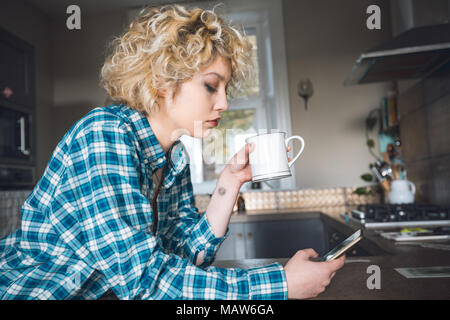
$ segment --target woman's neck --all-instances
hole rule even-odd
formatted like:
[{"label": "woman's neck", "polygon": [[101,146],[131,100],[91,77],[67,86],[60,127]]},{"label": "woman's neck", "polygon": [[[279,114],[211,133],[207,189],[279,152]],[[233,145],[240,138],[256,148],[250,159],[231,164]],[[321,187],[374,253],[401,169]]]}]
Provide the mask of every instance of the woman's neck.
[{"label": "woman's neck", "polygon": [[171,124],[169,122],[163,115],[156,113],[146,117],[155,136],[163,149],[164,153],[166,153],[177,139],[181,136],[176,134],[177,130],[173,129]]}]

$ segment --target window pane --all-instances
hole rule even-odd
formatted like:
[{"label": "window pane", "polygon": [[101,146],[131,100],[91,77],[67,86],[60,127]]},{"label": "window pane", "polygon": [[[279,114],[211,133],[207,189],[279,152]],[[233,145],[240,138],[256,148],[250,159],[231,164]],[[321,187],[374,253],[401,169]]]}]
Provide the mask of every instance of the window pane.
[{"label": "window pane", "polygon": [[240,89],[241,90],[236,90],[232,88],[229,89],[228,95],[234,99],[239,98],[244,98],[250,96],[259,95],[259,70],[258,53],[257,38],[255,34],[246,35],[246,37],[252,44],[252,54],[253,74],[251,78],[246,81]]},{"label": "window pane", "polygon": [[230,110],[222,113],[220,122],[218,127],[214,128],[209,136],[203,140],[202,146],[203,152],[203,181],[215,180],[224,168],[226,164],[232,157],[236,153],[245,145],[245,139],[250,136],[256,134],[255,121],[256,109],[242,109],[240,110]]}]

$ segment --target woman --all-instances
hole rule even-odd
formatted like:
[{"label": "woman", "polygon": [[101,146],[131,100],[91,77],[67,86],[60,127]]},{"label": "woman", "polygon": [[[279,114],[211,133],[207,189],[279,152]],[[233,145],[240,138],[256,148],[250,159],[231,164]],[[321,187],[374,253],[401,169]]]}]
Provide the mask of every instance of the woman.
[{"label": "woman", "polygon": [[312,297],[324,290],[336,270],[342,266],[344,260],[322,263],[308,261],[317,254],[311,249],[300,251],[283,267],[277,263],[247,270],[211,267],[217,248],[226,236],[230,216],[239,190],[243,183],[251,180],[251,171],[248,163],[249,145],[239,151],[221,173],[206,212],[201,215],[195,207],[189,168],[182,145],[177,139],[183,134],[204,138],[216,124],[221,112],[228,109],[226,94],[228,86],[238,87],[248,74],[251,46],[238,30],[227,24],[213,12],[170,5],[142,11],[123,36],[115,40],[112,54],[108,57],[102,69],[102,84],[117,104],[92,110],[69,130],[58,144],[43,175],[22,207],[22,224],[20,229],[0,241],[0,296],[4,299],[97,299],[112,294],[121,299],[279,299]]}]

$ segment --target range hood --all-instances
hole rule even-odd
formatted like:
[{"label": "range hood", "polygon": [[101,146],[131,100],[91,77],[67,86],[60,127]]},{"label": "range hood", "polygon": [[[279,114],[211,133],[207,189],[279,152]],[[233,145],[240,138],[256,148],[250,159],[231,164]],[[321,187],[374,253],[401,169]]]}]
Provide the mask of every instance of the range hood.
[{"label": "range hood", "polygon": [[350,73],[344,81],[344,85],[360,84],[405,79],[422,78],[427,76],[432,73],[435,75],[450,71],[450,23],[412,28],[400,34],[387,42],[368,51],[362,54],[354,65]]}]

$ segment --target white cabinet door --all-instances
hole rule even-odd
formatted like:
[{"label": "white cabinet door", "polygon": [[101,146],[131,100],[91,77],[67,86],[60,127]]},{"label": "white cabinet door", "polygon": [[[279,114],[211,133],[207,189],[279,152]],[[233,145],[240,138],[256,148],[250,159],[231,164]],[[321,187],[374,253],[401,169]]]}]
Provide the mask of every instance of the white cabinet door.
[{"label": "white cabinet door", "polygon": [[245,259],[245,249],[244,226],[242,223],[229,223],[229,234],[228,236],[221,245],[216,255],[216,260],[222,260]]}]

